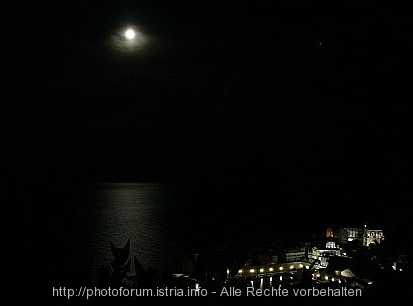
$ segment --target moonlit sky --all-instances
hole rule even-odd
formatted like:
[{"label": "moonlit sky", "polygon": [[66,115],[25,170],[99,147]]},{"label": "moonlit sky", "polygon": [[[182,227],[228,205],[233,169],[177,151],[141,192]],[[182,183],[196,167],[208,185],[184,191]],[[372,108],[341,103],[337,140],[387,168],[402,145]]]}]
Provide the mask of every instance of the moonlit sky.
[{"label": "moonlit sky", "polygon": [[[406,12],[371,1],[362,4],[357,1],[251,1],[245,4],[238,1],[127,1],[39,1],[18,10],[18,3],[10,5],[10,16],[16,16],[11,27],[9,88],[10,97],[5,118],[11,150],[9,162],[19,178],[47,180],[51,177],[77,180],[110,179],[193,183],[195,191],[206,184],[229,198],[235,194],[238,201],[259,195],[264,202],[270,195],[275,197],[272,203],[288,203],[294,207],[318,205],[325,207],[324,213],[338,205],[359,205],[369,211],[371,205],[395,215],[412,199],[408,184],[409,143],[407,101],[411,101],[405,73],[411,65],[411,34],[408,30],[409,18]],[[122,33],[131,25],[136,31],[138,40],[128,43]],[[241,186],[248,186],[250,194],[240,194]]]}]

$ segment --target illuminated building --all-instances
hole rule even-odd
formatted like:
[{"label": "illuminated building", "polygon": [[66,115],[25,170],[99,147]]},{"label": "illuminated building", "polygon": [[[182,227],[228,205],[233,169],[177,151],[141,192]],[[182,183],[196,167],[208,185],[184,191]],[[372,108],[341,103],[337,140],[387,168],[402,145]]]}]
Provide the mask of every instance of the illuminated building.
[{"label": "illuminated building", "polygon": [[363,244],[363,245],[368,247],[371,243],[379,244],[380,243],[384,240],[384,235],[383,230],[373,230],[367,229],[364,231]]},{"label": "illuminated building", "polygon": [[283,259],[284,262],[295,262],[303,260],[305,257],[306,259],[306,252],[305,248],[298,248],[294,249],[288,249],[282,254],[284,258]]},{"label": "illuminated building", "polygon": [[326,233],[326,237],[329,238],[334,238],[334,233],[332,229],[333,228],[328,227],[330,228],[327,228]]},{"label": "illuminated building", "polygon": [[336,243],[333,241],[327,241],[326,244],[326,249],[335,249],[336,247]]},{"label": "illuminated building", "polygon": [[321,267],[327,267],[328,263],[330,257],[335,256],[342,256],[342,249],[337,246],[334,245],[334,247],[331,245],[327,246],[329,247],[323,248],[312,247],[311,257],[314,259],[318,259]]},{"label": "illuminated building", "polygon": [[363,241],[363,232],[364,232],[363,228],[341,228],[339,231],[339,240],[340,244],[346,244],[353,241],[362,243]]}]

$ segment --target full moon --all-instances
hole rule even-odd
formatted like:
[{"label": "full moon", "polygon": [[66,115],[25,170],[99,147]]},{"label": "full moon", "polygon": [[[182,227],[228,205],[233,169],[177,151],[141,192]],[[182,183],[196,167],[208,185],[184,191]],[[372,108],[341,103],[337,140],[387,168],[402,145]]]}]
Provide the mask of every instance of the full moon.
[{"label": "full moon", "polygon": [[136,35],[135,31],[132,29],[127,29],[124,34],[127,39],[130,40],[134,39]]}]

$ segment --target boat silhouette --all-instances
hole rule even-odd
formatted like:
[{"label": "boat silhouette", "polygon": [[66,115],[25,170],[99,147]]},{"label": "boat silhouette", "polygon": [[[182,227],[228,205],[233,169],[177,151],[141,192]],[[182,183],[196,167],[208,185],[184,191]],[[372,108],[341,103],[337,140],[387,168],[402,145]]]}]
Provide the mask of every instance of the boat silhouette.
[{"label": "boat silhouette", "polygon": [[111,252],[114,258],[114,262],[116,262],[119,266],[126,265],[130,255],[130,238],[129,238],[126,243],[123,247],[115,247],[112,241],[110,241],[110,246]]},{"label": "boat silhouette", "polygon": [[125,281],[127,281],[129,272],[130,272],[131,262],[129,258],[130,254],[130,237],[123,247],[118,247],[114,245],[112,241],[110,241],[110,248],[113,258],[113,260],[107,265],[102,265],[98,271],[97,280],[97,286],[121,286],[125,284]]}]

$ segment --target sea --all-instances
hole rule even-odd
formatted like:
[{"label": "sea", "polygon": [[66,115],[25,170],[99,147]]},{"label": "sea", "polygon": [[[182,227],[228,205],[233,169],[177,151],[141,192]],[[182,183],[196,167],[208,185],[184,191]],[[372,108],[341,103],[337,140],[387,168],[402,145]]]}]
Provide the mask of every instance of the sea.
[{"label": "sea", "polygon": [[25,213],[27,230],[23,245],[28,257],[39,278],[44,278],[53,286],[83,285],[95,285],[98,271],[103,266],[110,264],[113,258],[110,248],[110,243],[117,247],[123,247],[130,238],[130,247],[131,271],[133,271],[133,256],[137,259],[145,269],[152,268],[160,273],[179,274],[183,272],[183,260],[187,255],[204,248],[222,245],[230,241],[244,241],[248,232],[248,218],[240,220],[238,228],[233,220],[245,211],[226,209],[223,204],[206,203],[205,199],[208,195],[198,195],[199,203],[195,203],[196,199],[189,197],[187,191],[174,185],[158,183],[104,182],[85,183],[71,192],[67,187],[54,190],[48,186],[43,186],[44,190],[37,190],[36,193],[46,195],[48,199],[41,203],[29,203],[29,213]]},{"label": "sea", "polygon": [[182,254],[185,250],[182,242],[183,216],[182,206],[174,201],[173,190],[168,185],[156,184],[114,183],[101,183],[92,185],[86,193],[82,194],[83,198],[78,200],[83,204],[78,205],[73,219],[73,224],[78,235],[72,242],[78,250],[82,250],[82,258],[73,258],[81,266],[89,267],[93,278],[100,266],[110,263],[113,259],[110,249],[110,241],[117,247],[124,247],[128,239],[130,239],[131,257],[135,256],[145,268],[153,268],[157,270],[172,273],[180,272]]}]

